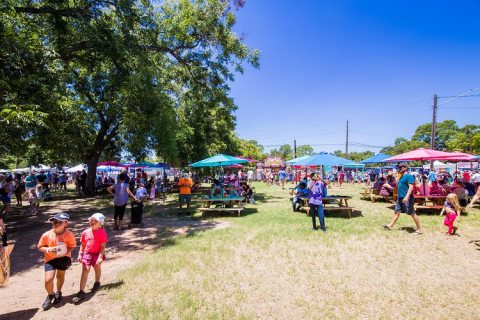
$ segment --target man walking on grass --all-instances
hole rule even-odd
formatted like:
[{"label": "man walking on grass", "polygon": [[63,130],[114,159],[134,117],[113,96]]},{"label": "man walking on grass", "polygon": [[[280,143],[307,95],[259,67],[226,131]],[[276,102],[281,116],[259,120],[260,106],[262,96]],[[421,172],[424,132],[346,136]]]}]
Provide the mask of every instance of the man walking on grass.
[{"label": "man walking on grass", "polygon": [[394,215],[389,225],[383,225],[384,229],[391,230],[399,218],[401,213],[406,213],[412,217],[416,225],[416,229],[414,234],[422,234],[422,231],[420,221],[414,210],[414,202],[413,187],[415,182],[415,178],[407,172],[407,165],[405,162],[401,162],[398,166],[398,196],[397,201],[395,205],[395,210]]}]

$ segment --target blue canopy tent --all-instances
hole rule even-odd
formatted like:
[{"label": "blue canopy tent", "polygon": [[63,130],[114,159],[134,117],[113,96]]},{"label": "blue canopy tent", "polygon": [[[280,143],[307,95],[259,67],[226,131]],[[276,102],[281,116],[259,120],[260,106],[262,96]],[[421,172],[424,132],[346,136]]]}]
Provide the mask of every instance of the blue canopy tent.
[{"label": "blue canopy tent", "polygon": [[355,168],[362,165],[351,160],[343,158],[324,152],[317,154],[313,155],[301,160],[290,163],[293,165],[306,166],[307,170],[309,166],[345,166],[343,167],[349,166]]},{"label": "blue canopy tent", "polygon": [[309,157],[311,156],[307,155],[303,155],[305,156],[298,157],[296,158],[285,162],[285,164],[289,164],[294,165],[296,161],[297,162],[300,161]]},{"label": "blue canopy tent", "polygon": [[196,168],[205,167],[221,167],[248,162],[248,160],[234,157],[232,156],[222,154],[218,154],[213,156],[191,164],[188,166]]},{"label": "blue canopy tent", "polygon": [[361,161],[361,163],[366,164],[379,164],[381,165],[380,170],[380,175],[383,175],[383,163],[387,163],[386,162],[385,160],[391,157],[390,155],[380,153],[371,157]]},{"label": "blue canopy tent", "polygon": [[384,163],[386,159],[390,158],[391,156],[386,154],[380,153],[364,160],[360,161],[360,163],[365,164]]}]

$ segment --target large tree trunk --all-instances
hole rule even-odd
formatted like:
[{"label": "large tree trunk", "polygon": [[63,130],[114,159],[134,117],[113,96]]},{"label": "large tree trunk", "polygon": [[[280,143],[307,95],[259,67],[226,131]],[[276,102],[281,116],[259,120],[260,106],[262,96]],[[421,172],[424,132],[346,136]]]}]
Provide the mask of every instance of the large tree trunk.
[{"label": "large tree trunk", "polygon": [[87,168],[87,175],[86,188],[85,193],[88,195],[95,195],[96,185],[96,169],[98,161],[100,156],[98,155],[93,155],[86,160]]}]

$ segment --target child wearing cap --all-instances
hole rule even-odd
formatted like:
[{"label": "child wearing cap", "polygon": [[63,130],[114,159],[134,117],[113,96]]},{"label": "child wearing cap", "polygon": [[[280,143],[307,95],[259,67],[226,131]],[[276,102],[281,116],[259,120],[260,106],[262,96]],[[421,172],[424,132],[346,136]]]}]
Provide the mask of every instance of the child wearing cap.
[{"label": "child wearing cap", "polygon": [[82,232],[81,237],[81,245],[78,257],[78,261],[82,263],[82,271],[80,283],[80,290],[73,299],[73,303],[78,303],[85,299],[85,289],[88,278],[88,275],[92,266],[94,267],[95,277],[95,281],[91,291],[94,292],[100,288],[101,265],[105,258],[104,252],[108,238],[105,230],[103,226],[105,219],[104,215],[100,213],[94,213],[89,219],[89,223],[90,227]]},{"label": "child wearing cap", "polygon": [[[39,240],[37,247],[40,251],[44,253],[45,287],[48,295],[41,307],[45,310],[50,308],[52,304],[60,302],[62,298],[62,294],[61,290],[64,283],[66,270],[71,266],[71,253],[76,246],[76,242],[74,234],[67,228],[69,220],[69,215],[63,212],[55,215],[48,220],[52,224],[52,229],[44,233]],[[56,278],[57,292],[54,291],[54,279]]]}]

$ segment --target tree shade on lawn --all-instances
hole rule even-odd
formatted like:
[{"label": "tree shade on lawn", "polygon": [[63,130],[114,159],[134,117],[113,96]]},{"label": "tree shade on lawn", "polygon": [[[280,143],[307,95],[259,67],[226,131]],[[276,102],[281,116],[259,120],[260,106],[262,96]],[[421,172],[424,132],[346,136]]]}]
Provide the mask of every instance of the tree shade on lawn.
[{"label": "tree shade on lawn", "polygon": [[190,164],[190,167],[221,167],[248,162],[248,160],[222,154],[218,154],[213,156],[194,163]]}]

